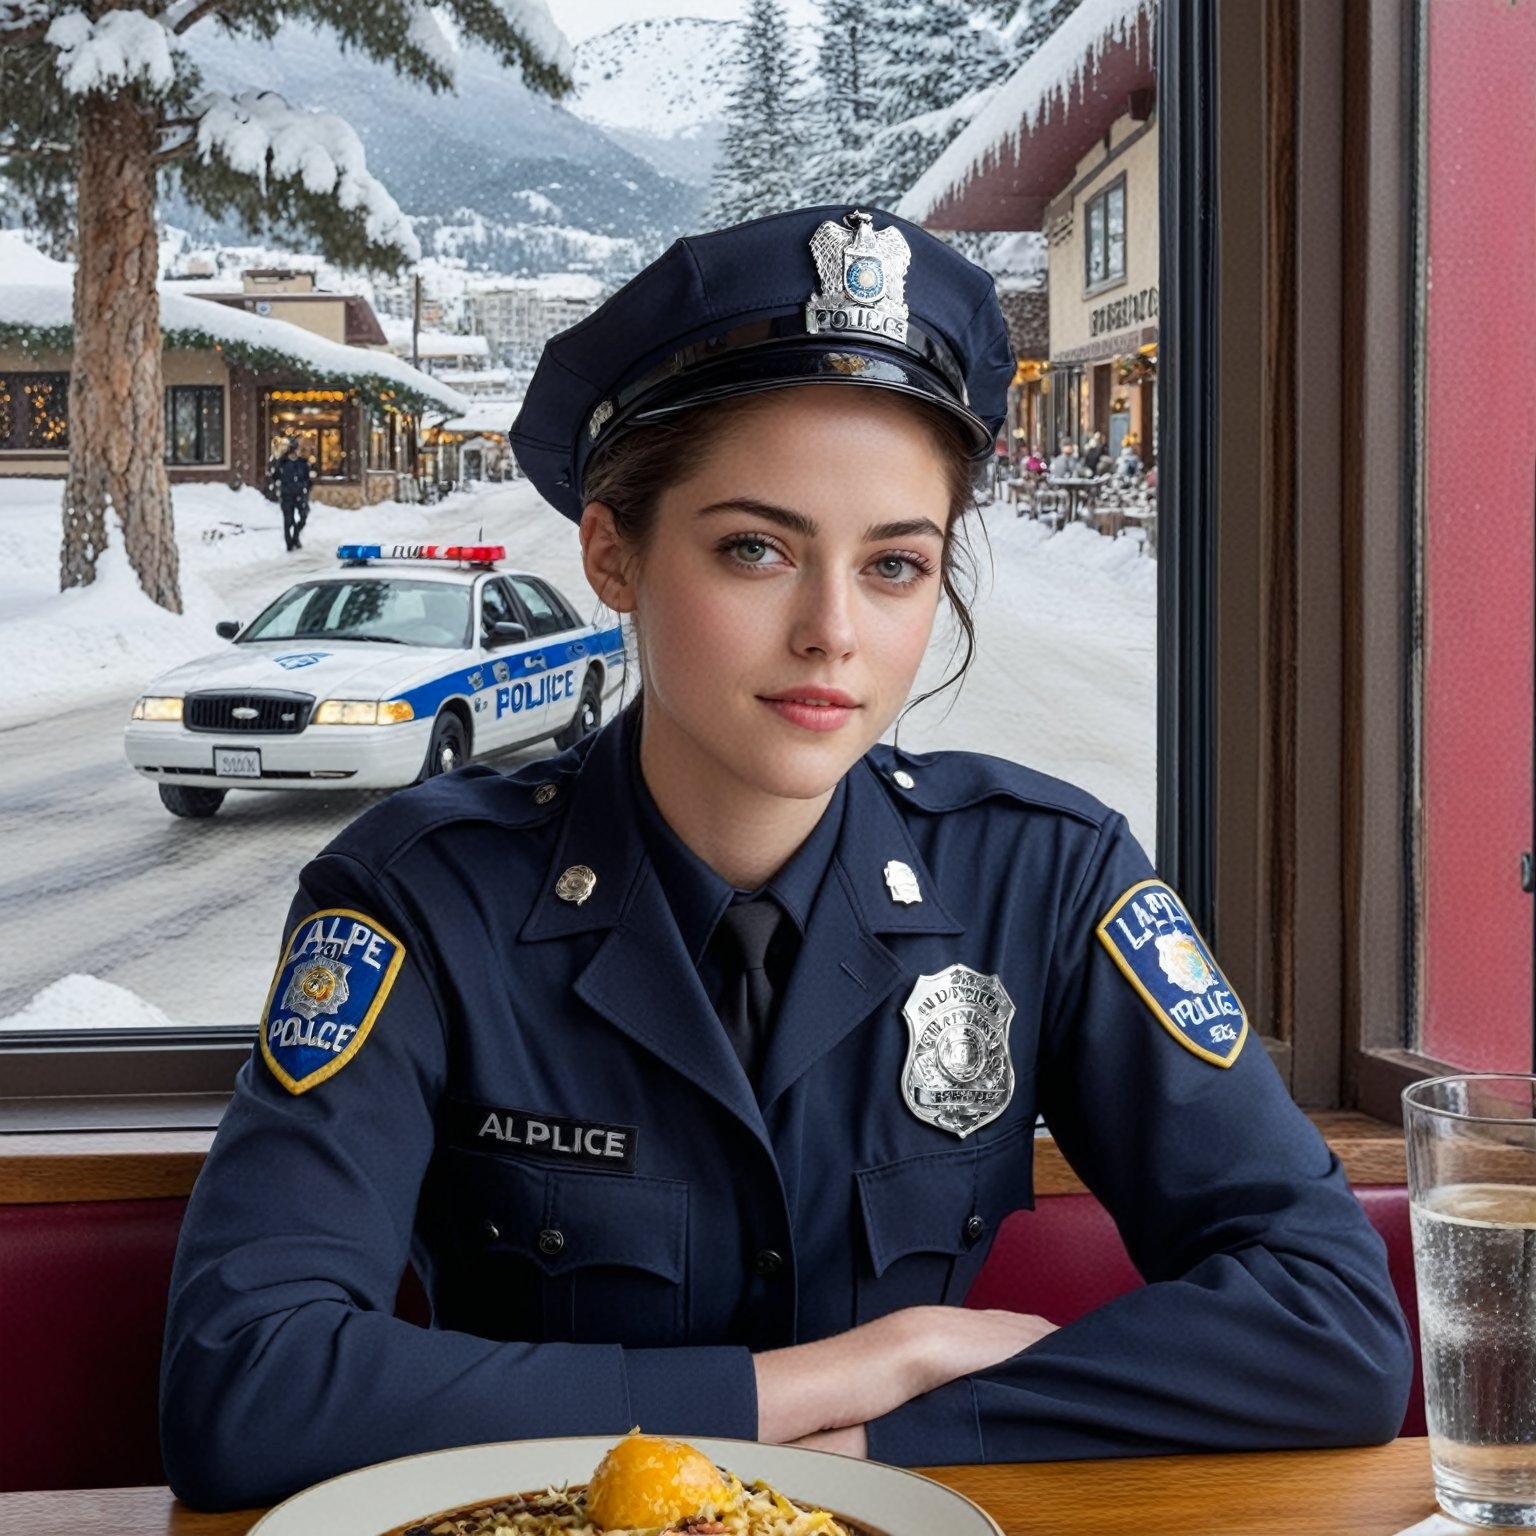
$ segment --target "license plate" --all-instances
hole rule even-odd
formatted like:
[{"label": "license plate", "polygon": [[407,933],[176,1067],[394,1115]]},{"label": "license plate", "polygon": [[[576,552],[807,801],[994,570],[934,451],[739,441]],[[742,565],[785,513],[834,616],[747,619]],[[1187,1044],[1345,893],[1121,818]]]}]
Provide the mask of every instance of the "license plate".
[{"label": "license plate", "polygon": [[214,770],[216,775],[222,777],[236,777],[261,778],[260,749],[240,749],[214,748]]}]

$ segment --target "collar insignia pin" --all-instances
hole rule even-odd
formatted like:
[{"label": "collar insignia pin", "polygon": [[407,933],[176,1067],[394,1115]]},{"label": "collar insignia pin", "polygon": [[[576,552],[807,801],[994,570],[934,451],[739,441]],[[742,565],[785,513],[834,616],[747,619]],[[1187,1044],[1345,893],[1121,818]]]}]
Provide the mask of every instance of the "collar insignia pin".
[{"label": "collar insignia pin", "polygon": [[584,865],[567,867],[556,882],[555,893],[559,899],[579,905],[591,895],[597,882],[595,871]]},{"label": "collar insignia pin", "polygon": [[915,872],[904,862],[893,860],[885,864],[884,877],[893,902],[905,904],[920,903],[922,898]]},{"label": "collar insignia pin", "polygon": [[912,250],[898,228],[874,229],[872,215],[853,209],[841,222],[826,220],[817,229],[809,244],[821,287],[806,302],[806,328],[809,333],[833,332],[860,335],[905,345],[907,338],[909,310],[905,302],[905,286]]}]

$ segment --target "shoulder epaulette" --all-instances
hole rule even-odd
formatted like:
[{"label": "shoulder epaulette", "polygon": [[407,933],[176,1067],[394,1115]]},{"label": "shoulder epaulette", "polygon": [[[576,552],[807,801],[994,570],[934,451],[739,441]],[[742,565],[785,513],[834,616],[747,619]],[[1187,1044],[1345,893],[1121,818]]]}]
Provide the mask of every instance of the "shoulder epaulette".
[{"label": "shoulder epaulette", "polygon": [[878,776],[899,795],[902,801],[936,814],[957,810],[993,798],[1004,798],[1035,808],[1070,816],[1098,829],[1116,813],[1090,794],[1069,783],[1002,758],[974,752],[948,751],[923,754],[904,752],[883,743],[872,748],[867,757]]}]

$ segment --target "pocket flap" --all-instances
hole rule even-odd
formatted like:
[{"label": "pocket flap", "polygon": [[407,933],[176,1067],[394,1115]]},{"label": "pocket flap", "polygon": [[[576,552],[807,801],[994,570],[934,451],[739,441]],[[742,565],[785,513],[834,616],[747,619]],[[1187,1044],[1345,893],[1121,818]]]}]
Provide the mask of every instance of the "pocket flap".
[{"label": "pocket flap", "polygon": [[[553,1276],[592,1266],[609,1266],[644,1270],[678,1284],[683,1280],[686,1268],[688,1185],[683,1181],[552,1169],[549,1173],[543,1224],[538,1233],[530,1234],[532,1255]],[[560,1233],[559,1251],[551,1254],[539,1239],[549,1232]]]},{"label": "pocket flap", "polygon": [[989,1233],[1013,1209],[1033,1207],[1032,1182],[1033,1126],[1025,1124],[992,1139],[860,1170],[856,1173],[871,1262],[877,1279],[900,1258],[919,1252],[957,1254],[969,1251],[977,1240],[967,1234],[967,1223],[974,1214],[984,1217]]}]

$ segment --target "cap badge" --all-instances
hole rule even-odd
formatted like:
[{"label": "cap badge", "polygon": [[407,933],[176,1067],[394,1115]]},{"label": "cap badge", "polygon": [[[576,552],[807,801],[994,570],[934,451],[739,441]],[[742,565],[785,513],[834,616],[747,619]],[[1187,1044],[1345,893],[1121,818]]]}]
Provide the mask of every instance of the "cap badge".
[{"label": "cap badge", "polygon": [[962,1138],[1003,1114],[1012,1099],[1015,1080],[1009,1045],[1009,1027],[1016,1008],[997,975],[985,975],[959,963],[943,972],[919,977],[902,1011],[909,1033],[909,1046],[901,1081],[902,1096],[914,1116]]},{"label": "cap badge", "polygon": [[919,885],[915,874],[909,866],[902,861],[890,860],[884,868],[884,877],[893,901],[902,904],[920,903],[922,899]]},{"label": "cap badge", "polygon": [[614,403],[610,400],[603,400],[594,410],[589,421],[588,429],[589,439],[594,440],[598,437],[604,425],[613,417],[615,410]]},{"label": "cap badge", "polygon": [[891,226],[876,232],[870,214],[854,209],[840,223],[828,220],[819,226],[809,243],[821,287],[806,303],[806,326],[809,333],[858,333],[904,345],[907,339],[908,309],[904,301],[906,276],[912,258],[909,245],[899,230]]}]

